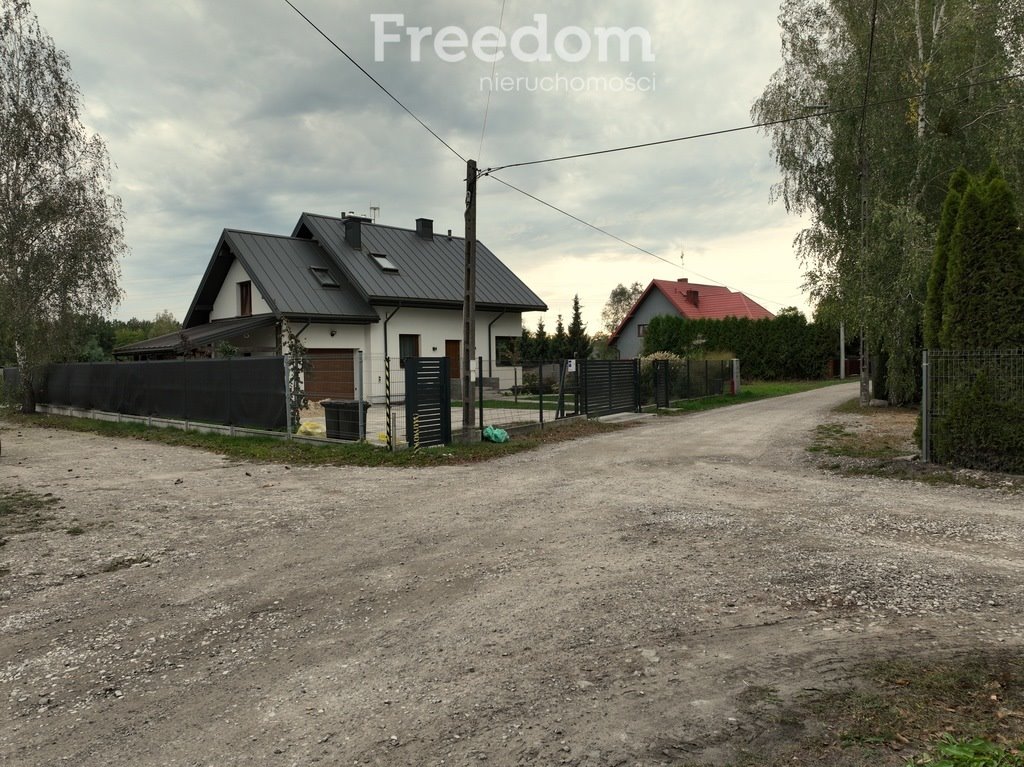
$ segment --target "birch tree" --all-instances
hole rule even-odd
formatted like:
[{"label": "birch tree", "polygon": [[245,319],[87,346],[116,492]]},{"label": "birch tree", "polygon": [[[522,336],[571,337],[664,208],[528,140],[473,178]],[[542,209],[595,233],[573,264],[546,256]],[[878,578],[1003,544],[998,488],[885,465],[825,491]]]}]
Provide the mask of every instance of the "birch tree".
[{"label": "birch tree", "polygon": [[[1006,78],[1021,72],[1021,31],[1024,27],[1024,8],[1019,0],[879,0],[870,81],[867,77],[873,0],[783,0],[780,12],[783,63],[751,110],[758,122],[781,121],[767,129],[782,177],[771,193],[792,212],[807,215],[812,223],[797,237],[796,249],[808,268],[807,283],[814,297],[835,299],[848,326],[864,328],[874,350],[888,356],[888,395],[895,402],[908,402],[916,396],[916,373],[923,309],[938,226],[950,177],[959,165],[980,173],[995,159],[1004,168],[1008,182],[1018,189],[1024,176],[1024,144],[1021,140],[1020,109],[1024,92],[1020,81]],[[861,103],[866,99],[868,107],[862,120]]]},{"label": "birch tree", "polygon": [[0,0],[0,344],[14,349],[21,375],[23,411],[35,411],[33,388],[47,363],[61,358],[75,341],[68,329],[76,315],[106,316],[119,299],[120,259],[126,252],[121,201],[110,193],[110,164],[103,140],[87,131],[80,118],[80,92],[72,77],[68,58],[41,28],[27,0]]}]

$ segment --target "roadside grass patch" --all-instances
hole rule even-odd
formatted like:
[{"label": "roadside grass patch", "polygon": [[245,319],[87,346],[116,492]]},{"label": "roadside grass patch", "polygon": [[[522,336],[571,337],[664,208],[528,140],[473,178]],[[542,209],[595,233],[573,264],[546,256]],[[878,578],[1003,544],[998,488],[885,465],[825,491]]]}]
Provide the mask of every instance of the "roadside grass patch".
[{"label": "roadside grass patch", "polygon": [[979,488],[996,488],[1011,492],[1024,491],[1024,477],[976,470],[958,469],[921,461],[915,431],[919,413],[913,408],[861,407],[856,397],[833,408],[836,418],[816,427],[806,451],[822,458],[818,467],[850,477],[871,477],[917,481],[933,485],[955,485]]},{"label": "roadside grass patch", "polygon": [[425,467],[476,463],[535,449],[545,445],[614,432],[627,427],[621,424],[606,424],[593,421],[579,420],[527,434],[517,434],[508,442],[499,444],[484,442],[468,443],[416,450],[403,449],[393,452],[365,443],[315,443],[269,437],[237,436],[188,432],[172,428],[149,427],[143,424],[109,422],[63,416],[38,414],[30,416],[5,416],[19,425],[58,429],[96,434],[107,437],[124,438],[195,448],[222,455],[235,460],[300,465],[336,465],[392,467]]},{"label": "roadside grass patch", "polygon": [[[953,744],[976,743],[963,748],[963,755],[972,759],[994,749],[1012,755],[1013,749],[1024,741],[1024,660],[1019,651],[979,651],[935,659],[901,658],[875,664],[865,673],[866,689],[840,691],[823,697],[812,709],[818,716],[827,716],[833,720],[830,727],[840,742],[879,745],[897,749],[909,747],[942,756],[940,748]],[[1012,762],[954,761],[949,765],[1023,764],[1018,753]],[[942,764],[942,760],[931,762],[916,759],[909,764]]]},{"label": "roadside grass patch", "polygon": [[[1020,650],[979,649],[942,656],[905,656],[873,663],[859,669],[858,678],[851,686],[826,692],[810,693],[779,709],[775,715],[777,732],[768,754],[748,754],[759,766],[797,764],[864,765],[900,765],[910,767],[1024,767],[1024,656]],[[802,724],[796,732],[788,725],[797,719]]]},{"label": "roadside grass patch", "polygon": [[856,458],[888,459],[907,454],[908,450],[912,450],[912,445],[908,445],[906,436],[898,431],[884,430],[868,428],[852,432],[847,426],[837,423],[827,423],[816,427],[814,439],[808,450],[833,456],[842,456]]},{"label": "roadside grass patch", "polygon": [[60,500],[49,493],[40,495],[29,491],[0,486],[0,542],[8,536],[30,533],[43,529],[53,518],[51,512]]}]

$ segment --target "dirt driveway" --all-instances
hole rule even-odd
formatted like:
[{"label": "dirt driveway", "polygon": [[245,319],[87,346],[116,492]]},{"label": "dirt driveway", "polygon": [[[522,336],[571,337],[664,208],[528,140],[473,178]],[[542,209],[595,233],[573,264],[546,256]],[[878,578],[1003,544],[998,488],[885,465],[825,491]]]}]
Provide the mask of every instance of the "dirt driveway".
[{"label": "dirt driveway", "polygon": [[780,735],[771,707],[750,690],[771,690],[771,701],[842,684],[857,661],[888,654],[1022,643],[1024,510],[1021,498],[992,490],[830,476],[812,467],[803,448],[830,407],[855,395],[853,384],[678,418],[480,465],[431,470],[315,469],[237,463],[188,449],[35,429],[4,432],[0,485],[58,496],[44,531],[12,536],[0,552],[0,763],[15,765],[588,765],[725,764],[738,749],[769,752]]}]

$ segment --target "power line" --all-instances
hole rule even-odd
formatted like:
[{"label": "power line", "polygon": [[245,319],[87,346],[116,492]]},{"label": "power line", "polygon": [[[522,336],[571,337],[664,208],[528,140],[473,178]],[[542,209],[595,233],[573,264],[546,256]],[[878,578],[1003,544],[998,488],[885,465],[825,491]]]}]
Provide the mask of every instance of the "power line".
[{"label": "power line", "polygon": [[863,109],[890,105],[928,96],[931,96],[1024,78],[1024,74],[1014,74],[971,83],[912,94],[874,102],[858,104],[857,106],[823,110],[808,114],[784,118],[725,129],[710,131],[678,137],[611,148],[502,165],[485,169],[482,173],[486,174],[513,168],[524,167],[616,153],[748,131],[795,122],[859,111]]},{"label": "power line", "polygon": [[393,101],[457,157],[465,163],[465,158],[405,105],[382,84],[307,16],[289,0],[284,0],[290,7],[332,46],[356,67]]},{"label": "power line", "polygon": [[[691,269],[684,268],[681,264],[674,262],[620,237],[526,191],[488,172],[482,174],[527,197],[585,226],[640,252],[681,270],[718,284],[723,282],[719,280]],[[785,303],[747,292],[746,295],[785,307]]]}]

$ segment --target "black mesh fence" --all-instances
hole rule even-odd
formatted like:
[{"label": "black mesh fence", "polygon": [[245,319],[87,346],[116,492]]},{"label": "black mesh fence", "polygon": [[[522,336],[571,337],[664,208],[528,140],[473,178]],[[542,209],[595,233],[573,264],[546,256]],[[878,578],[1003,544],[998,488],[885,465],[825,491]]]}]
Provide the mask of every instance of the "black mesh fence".
[{"label": "black mesh fence", "polygon": [[725,360],[643,360],[640,369],[641,400],[643,404],[667,408],[680,401],[732,393],[733,366],[731,361]]},{"label": "black mesh fence", "polygon": [[1003,350],[928,350],[923,353],[923,380],[921,433],[923,459],[969,468],[1024,473],[1024,349]]},{"label": "black mesh fence", "polygon": [[[214,360],[60,364],[48,367],[46,379],[37,393],[38,403],[131,415],[272,430],[287,429],[284,361],[282,357],[263,357]],[[17,369],[4,369],[4,383],[17,385]]]}]

